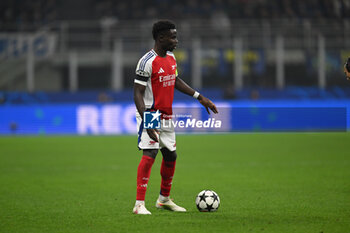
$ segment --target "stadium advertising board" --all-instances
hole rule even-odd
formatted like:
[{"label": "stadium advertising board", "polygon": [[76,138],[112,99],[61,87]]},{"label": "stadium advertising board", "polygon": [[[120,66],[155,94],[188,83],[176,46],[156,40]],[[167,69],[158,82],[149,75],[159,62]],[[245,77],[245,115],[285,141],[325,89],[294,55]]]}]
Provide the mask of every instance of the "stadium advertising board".
[{"label": "stadium advertising board", "polygon": [[[330,104],[318,103],[276,103],[262,102],[256,105],[249,102],[225,102],[217,103],[219,114],[208,114],[204,108],[198,105],[183,102],[174,104],[172,119],[172,123],[162,123],[162,127],[174,127],[177,132],[191,133],[259,132],[328,131],[345,131],[350,128],[348,113],[350,108],[349,103],[334,103]],[[125,103],[121,104],[83,104],[55,105],[10,105],[0,107],[0,134],[4,135],[19,134],[65,134],[88,135],[103,135],[136,134],[137,130],[135,115],[135,107],[133,103]]]}]

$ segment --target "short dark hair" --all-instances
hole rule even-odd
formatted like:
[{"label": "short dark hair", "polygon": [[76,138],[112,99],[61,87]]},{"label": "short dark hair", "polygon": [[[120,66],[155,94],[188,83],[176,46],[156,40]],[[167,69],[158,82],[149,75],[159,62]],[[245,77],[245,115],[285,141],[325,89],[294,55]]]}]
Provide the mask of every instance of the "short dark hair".
[{"label": "short dark hair", "polygon": [[159,35],[165,31],[176,28],[174,23],[168,20],[161,20],[153,24],[152,34],[154,39],[155,41]]}]

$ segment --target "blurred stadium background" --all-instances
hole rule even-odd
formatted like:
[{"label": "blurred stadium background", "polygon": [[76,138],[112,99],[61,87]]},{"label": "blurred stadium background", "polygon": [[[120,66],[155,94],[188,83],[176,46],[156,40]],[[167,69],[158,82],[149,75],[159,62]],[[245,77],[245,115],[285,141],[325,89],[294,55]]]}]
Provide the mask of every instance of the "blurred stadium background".
[{"label": "blurred stadium background", "polygon": [[[176,53],[180,77],[213,100],[231,106],[265,108],[293,107],[298,108],[343,108],[334,116],[327,116],[322,120],[328,122],[341,120],[341,125],[313,125],[295,126],[297,130],[346,130],[349,124],[346,114],[349,110],[350,87],[341,69],[350,52],[350,0],[272,0],[224,0],[206,1],[190,0],[186,1],[152,0],[143,1],[81,0],[70,1],[47,0],[2,0],[0,6],[0,134],[77,133],[113,134],[126,133],[136,133],[132,113],[121,125],[115,126],[119,112],[133,112],[132,91],[135,66],[139,58],[152,47],[151,26],[158,19],[165,18],[173,20],[177,24],[180,42]],[[254,118],[243,130],[272,130],[261,122],[266,117],[276,124],[280,111],[276,110]],[[176,92],[176,101],[186,104],[194,100]],[[293,130],[293,126],[282,125],[276,130]],[[310,120],[320,115],[317,110],[309,115]],[[307,114],[299,109],[289,114]],[[79,108],[85,107],[79,116]],[[84,117],[85,123],[79,123]]]},{"label": "blurred stadium background", "polygon": [[[350,54],[350,0],[134,0],[0,0],[0,232],[144,232],[147,228],[155,232],[291,232],[349,232],[350,202],[349,135],[350,121],[350,85],[343,72],[343,65]],[[153,46],[151,31],[152,23],[161,18],[173,19],[178,29],[179,44],[176,53],[180,77],[218,104],[220,113],[213,117],[223,120],[222,134],[210,135],[212,130],[184,129],[182,133],[201,133],[190,135],[177,135],[179,157],[171,196],[189,211],[183,215],[157,210],[154,206],[155,197],[159,195],[161,157],[155,162],[147,191],[146,202],[154,217],[133,216],[131,212],[134,203],[136,172],[141,153],[137,149],[135,110],[132,90],[136,64],[139,58]],[[220,195],[221,203],[219,211],[211,214],[197,212],[194,197],[203,189],[213,189]],[[208,116],[194,99],[175,91],[175,110],[206,120]],[[272,132],[280,133],[229,133],[225,132]],[[74,135],[100,135],[91,137]]]}]

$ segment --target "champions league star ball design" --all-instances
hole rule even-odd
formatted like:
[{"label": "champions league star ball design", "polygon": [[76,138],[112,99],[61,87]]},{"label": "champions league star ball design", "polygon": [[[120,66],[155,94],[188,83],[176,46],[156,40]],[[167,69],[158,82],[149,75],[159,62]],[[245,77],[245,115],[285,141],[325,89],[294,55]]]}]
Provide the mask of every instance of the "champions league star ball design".
[{"label": "champions league star ball design", "polygon": [[199,211],[202,212],[213,212],[218,210],[220,203],[220,199],[218,195],[214,191],[210,190],[203,190],[197,195],[196,200],[196,205]]}]

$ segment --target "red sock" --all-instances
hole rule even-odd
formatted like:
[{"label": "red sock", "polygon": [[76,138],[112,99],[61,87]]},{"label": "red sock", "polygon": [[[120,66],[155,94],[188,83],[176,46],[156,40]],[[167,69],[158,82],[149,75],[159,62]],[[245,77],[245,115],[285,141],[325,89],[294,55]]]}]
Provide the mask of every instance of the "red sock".
[{"label": "red sock", "polygon": [[161,165],[161,175],[162,179],[161,180],[161,189],[160,194],[166,197],[167,197],[170,195],[170,191],[172,183],[173,176],[174,174],[176,161],[164,161],[164,158]]},{"label": "red sock", "polygon": [[143,155],[138,167],[137,176],[137,193],[136,200],[144,201],[147,188],[148,181],[150,176],[152,166],[154,162],[154,158],[152,158],[148,156]]}]

